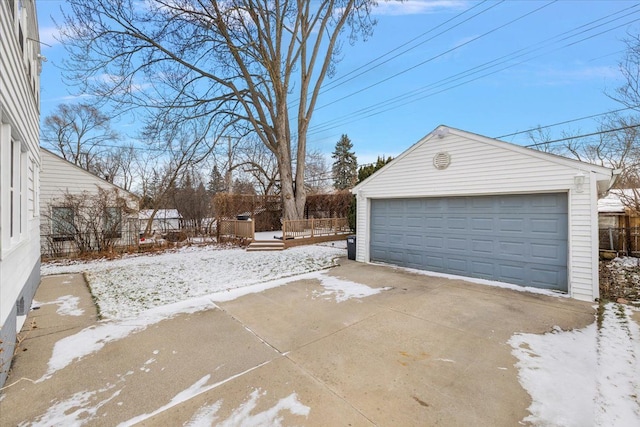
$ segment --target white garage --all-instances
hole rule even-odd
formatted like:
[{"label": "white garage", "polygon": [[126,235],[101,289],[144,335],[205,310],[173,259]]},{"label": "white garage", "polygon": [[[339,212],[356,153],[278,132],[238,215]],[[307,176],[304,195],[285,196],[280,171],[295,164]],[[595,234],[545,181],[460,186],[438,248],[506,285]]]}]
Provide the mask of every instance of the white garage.
[{"label": "white garage", "polygon": [[598,193],[605,193],[612,182],[613,170],[564,158],[451,128],[440,126],[391,162],[352,190],[358,201],[357,221],[356,260],[363,262],[385,263],[459,276],[470,277],[566,292],[574,298],[591,301],[598,297],[598,230],[597,205]]}]

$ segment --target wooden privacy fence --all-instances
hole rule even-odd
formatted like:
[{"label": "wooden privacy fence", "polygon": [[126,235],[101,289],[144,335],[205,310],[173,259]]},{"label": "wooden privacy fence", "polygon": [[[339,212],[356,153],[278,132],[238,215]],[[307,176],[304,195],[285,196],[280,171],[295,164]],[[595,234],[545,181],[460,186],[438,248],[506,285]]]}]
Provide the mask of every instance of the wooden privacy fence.
[{"label": "wooden privacy fence", "polygon": [[331,218],[313,219],[302,220],[284,220],[282,230],[284,240],[300,238],[311,238],[323,236],[328,236],[351,233],[347,218]]},{"label": "wooden privacy fence", "polygon": [[218,241],[221,238],[242,239],[240,240],[249,239],[254,239],[255,227],[254,221],[248,220],[239,220],[221,219],[219,221],[217,230],[218,236]]},{"label": "wooden privacy fence", "polygon": [[630,227],[626,228],[601,228],[599,231],[599,247],[600,251],[609,252],[613,252],[636,256],[640,255],[640,227]]}]

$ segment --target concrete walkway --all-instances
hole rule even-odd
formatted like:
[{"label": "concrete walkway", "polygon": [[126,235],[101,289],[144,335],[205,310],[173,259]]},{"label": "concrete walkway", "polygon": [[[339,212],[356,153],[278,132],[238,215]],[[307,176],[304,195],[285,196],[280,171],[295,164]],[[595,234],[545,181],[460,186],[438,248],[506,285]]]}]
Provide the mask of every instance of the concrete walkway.
[{"label": "concrete walkway", "polygon": [[[114,323],[113,328],[134,328],[128,333],[46,377],[55,343],[107,322],[97,322],[95,309],[81,274],[45,277],[35,297],[42,307],[30,313],[7,385],[0,398],[0,426],[14,426],[23,422],[39,425],[83,424],[92,425],[209,425],[225,422],[229,425],[274,425],[323,426],[465,426],[474,425],[515,426],[527,415],[530,398],[520,385],[508,340],[515,332],[545,333],[557,325],[563,329],[582,328],[595,320],[592,304],[407,273],[396,269],[345,261],[327,274],[375,288],[391,287],[373,296],[337,302],[317,280],[294,280],[286,285],[219,304],[214,308],[190,314],[182,314],[135,331],[135,321]],[[77,297],[81,313],[64,311],[68,296]],[[65,350],[73,354],[73,341],[68,338]]]}]

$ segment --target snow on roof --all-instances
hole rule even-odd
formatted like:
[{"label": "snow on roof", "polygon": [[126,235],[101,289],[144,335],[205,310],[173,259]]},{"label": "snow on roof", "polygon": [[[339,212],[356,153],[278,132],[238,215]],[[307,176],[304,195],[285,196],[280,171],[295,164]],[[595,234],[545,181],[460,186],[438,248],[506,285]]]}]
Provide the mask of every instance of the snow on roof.
[{"label": "snow on roof", "polygon": [[[182,215],[178,211],[177,209],[159,209],[153,219],[182,219]],[[139,220],[148,220],[153,212],[153,209],[145,209],[139,211]]]},{"label": "snow on roof", "polygon": [[625,213],[625,205],[622,199],[632,200],[636,200],[636,192],[640,192],[640,189],[612,189],[607,195],[607,196],[598,200],[598,213]]}]

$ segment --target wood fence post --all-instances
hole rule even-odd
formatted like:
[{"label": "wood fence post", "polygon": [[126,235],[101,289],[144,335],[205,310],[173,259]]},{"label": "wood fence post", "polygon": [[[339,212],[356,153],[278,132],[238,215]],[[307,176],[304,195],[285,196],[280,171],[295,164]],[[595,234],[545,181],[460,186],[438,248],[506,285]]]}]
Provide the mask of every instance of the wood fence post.
[{"label": "wood fence post", "polygon": [[630,256],[632,250],[631,245],[632,241],[631,240],[631,236],[630,219],[628,215],[625,215],[625,223],[626,245],[627,243],[626,254],[628,256]]},{"label": "wood fence post", "polygon": [[313,239],[314,235],[314,218],[311,218],[311,236]]}]

